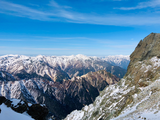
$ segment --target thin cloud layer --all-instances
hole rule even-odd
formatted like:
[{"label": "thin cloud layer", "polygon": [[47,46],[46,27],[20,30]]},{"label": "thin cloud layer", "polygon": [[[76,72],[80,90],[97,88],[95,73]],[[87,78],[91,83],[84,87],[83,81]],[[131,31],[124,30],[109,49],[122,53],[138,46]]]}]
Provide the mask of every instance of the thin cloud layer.
[{"label": "thin cloud layer", "polygon": [[[48,6],[53,7],[53,9],[49,10],[43,11],[36,9],[31,8],[23,5],[12,3],[4,1],[0,1],[0,13],[16,16],[21,17],[23,17],[36,20],[45,21],[58,21],[76,23],[96,24],[105,25],[116,25],[120,26],[137,25],[145,25],[160,24],[160,20],[159,22],[160,17],[156,13],[151,16],[138,14],[137,15],[119,14],[107,14],[107,10],[106,13],[106,14],[101,15],[103,14],[86,13],[76,12],[69,9],[67,8],[73,8],[69,6],[62,6],[60,5],[56,2],[52,0],[52,1],[49,2]],[[125,10],[129,10],[140,9],[150,7],[155,7],[160,6],[160,0],[158,0],[152,1],[154,0],[147,2],[142,2],[137,5],[138,6],[132,7],[124,7],[118,8],[116,9]]]},{"label": "thin cloud layer", "polygon": [[133,7],[126,7],[116,8],[114,9],[127,10],[131,10],[142,9],[150,7],[150,8],[154,8],[160,6],[160,0],[153,0],[145,2],[140,2],[137,6]]}]

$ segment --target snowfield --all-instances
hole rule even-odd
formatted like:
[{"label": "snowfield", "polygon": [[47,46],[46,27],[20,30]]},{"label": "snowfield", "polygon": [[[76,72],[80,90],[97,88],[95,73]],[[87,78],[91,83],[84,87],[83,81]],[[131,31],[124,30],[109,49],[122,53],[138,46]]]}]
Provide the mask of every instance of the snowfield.
[{"label": "snowfield", "polygon": [[[4,104],[3,104],[1,105],[0,106],[1,111],[0,115],[0,119],[3,120],[35,120],[33,119],[26,113],[21,114],[14,111],[10,108],[8,107]],[[16,101],[15,99],[14,104],[18,102]]]}]

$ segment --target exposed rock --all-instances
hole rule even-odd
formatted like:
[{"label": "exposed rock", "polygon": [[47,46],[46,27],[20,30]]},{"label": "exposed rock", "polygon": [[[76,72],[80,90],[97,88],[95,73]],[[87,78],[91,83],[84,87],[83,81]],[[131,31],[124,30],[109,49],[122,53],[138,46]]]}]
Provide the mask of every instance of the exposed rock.
[{"label": "exposed rock", "polygon": [[6,99],[4,103],[7,107],[11,107],[11,105],[12,101],[11,101],[7,99]]},{"label": "exposed rock", "polygon": [[134,51],[130,56],[130,62],[127,72],[126,76],[127,75],[132,71],[132,65],[136,64],[135,63],[135,62],[140,61],[147,60],[155,56],[160,56],[160,34],[158,33],[151,33],[151,34],[144,38],[142,42],[142,39],[137,46]]},{"label": "exposed rock", "polygon": [[6,98],[4,96],[0,96],[0,105],[6,101]]},{"label": "exposed rock", "polygon": [[14,105],[12,104],[11,106],[12,110],[13,110],[19,113],[22,113],[28,110],[29,106],[28,107],[28,103],[24,102],[21,100],[18,104]]},{"label": "exposed rock", "polygon": [[32,115],[32,119],[33,118],[36,120],[43,120],[47,119],[45,118],[48,114],[49,113],[48,109],[44,106],[42,106],[38,104],[33,104],[30,108],[29,106],[29,110],[27,112],[31,117]]},{"label": "exposed rock", "polygon": [[86,78],[84,79],[89,82],[92,86],[98,89],[98,91],[102,91],[106,86],[115,84],[115,83],[119,82],[120,79],[118,78],[114,75],[104,70],[99,70],[101,71],[87,73],[87,74],[82,76],[82,78]]}]

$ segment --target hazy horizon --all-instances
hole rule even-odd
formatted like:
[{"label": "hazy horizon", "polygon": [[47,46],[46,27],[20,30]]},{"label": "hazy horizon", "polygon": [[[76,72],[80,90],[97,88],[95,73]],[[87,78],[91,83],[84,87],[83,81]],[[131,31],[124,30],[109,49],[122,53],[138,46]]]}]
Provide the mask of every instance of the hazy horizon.
[{"label": "hazy horizon", "polygon": [[43,54],[34,55],[20,54],[0,54],[0,58],[2,56],[9,55],[7,56],[12,55],[22,55],[32,57],[42,56],[40,55],[45,56],[54,56],[58,57],[67,56],[72,56],[83,55],[89,57],[97,57],[101,58],[105,57],[118,56],[122,56],[126,57],[127,56],[131,56],[129,55],[121,55],[123,54],[119,55],[110,55],[104,56],[100,56],[96,55],[98,56],[94,55],[90,56],[91,55],[78,54],[72,55],[74,54],[70,55],[41,55]]}]

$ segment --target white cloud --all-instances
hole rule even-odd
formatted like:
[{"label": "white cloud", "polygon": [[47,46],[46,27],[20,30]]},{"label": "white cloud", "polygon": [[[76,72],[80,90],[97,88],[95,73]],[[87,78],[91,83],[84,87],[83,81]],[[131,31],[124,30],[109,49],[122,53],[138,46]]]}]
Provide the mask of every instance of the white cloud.
[{"label": "white cloud", "polygon": [[160,6],[160,0],[150,0],[152,1],[144,2],[140,2],[137,6],[133,7],[126,7],[116,8],[114,9],[128,10],[132,10],[139,9],[148,8],[148,7],[152,8]]},{"label": "white cloud", "polygon": [[[44,21],[59,21],[77,23],[95,24],[106,25],[117,25],[121,26],[134,25],[147,25],[160,24],[160,20],[159,22],[160,16],[158,15],[151,16],[135,15],[111,15],[102,15],[86,14],[72,11],[71,9],[66,8],[66,6],[62,6],[55,2],[56,1],[51,1],[49,5],[53,7],[53,10],[49,11],[42,11],[34,9],[21,5],[3,1],[0,1],[0,13],[21,17],[25,17],[31,19],[39,20]],[[118,8],[121,9],[125,10],[138,9],[148,7],[154,7],[160,4],[159,0],[155,0],[152,4],[152,2],[143,2],[138,5],[138,6],[131,8]]]},{"label": "white cloud", "polygon": [[48,16],[52,16],[56,15],[52,13],[47,13],[33,9],[22,5],[12,3],[3,1],[0,1],[0,12],[3,13],[16,16],[22,17],[26,17],[32,19],[43,20],[41,21],[46,20],[50,20],[50,17]]}]

